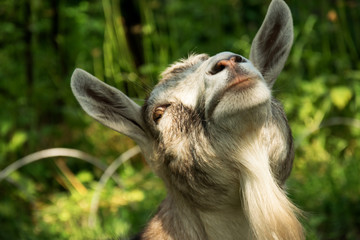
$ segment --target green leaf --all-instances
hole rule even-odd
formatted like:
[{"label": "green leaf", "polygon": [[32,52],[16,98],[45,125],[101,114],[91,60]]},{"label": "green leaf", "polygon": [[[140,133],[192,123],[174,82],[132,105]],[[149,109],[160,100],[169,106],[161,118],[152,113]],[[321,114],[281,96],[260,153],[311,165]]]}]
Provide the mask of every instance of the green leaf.
[{"label": "green leaf", "polygon": [[27,135],[26,133],[22,131],[17,131],[13,136],[10,142],[8,147],[10,151],[14,151],[16,150],[24,144],[27,139]]},{"label": "green leaf", "polygon": [[93,176],[89,171],[84,170],[80,172],[77,175],[77,176],[80,182],[81,181],[83,183],[87,183],[92,181],[94,177]]},{"label": "green leaf", "polygon": [[339,86],[332,89],[331,88],[330,95],[331,99],[334,105],[340,110],[341,110],[348,104],[351,99],[353,95],[352,90],[347,87],[343,86]]}]

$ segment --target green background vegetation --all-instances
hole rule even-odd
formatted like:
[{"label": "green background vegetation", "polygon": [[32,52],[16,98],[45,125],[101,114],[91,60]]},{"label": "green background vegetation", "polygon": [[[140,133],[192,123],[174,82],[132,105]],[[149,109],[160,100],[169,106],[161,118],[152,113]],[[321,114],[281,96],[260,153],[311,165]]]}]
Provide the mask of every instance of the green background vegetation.
[{"label": "green background vegetation", "polygon": [[[157,81],[159,73],[170,63],[192,52],[214,54],[226,50],[248,56],[251,42],[264,17],[270,0],[104,0],[100,1],[90,0],[0,0],[0,169],[31,153],[48,148],[63,147],[78,149],[97,157],[105,164],[110,165],[113,160],[135,144],[131,140],[99,124],[84,113],[72,95],[69,84],[71,73],[77,66],[84,69],[125,92],[140,104]],[[304,220],[308,239],[360,239],[360,50],[360,0],[287,0],[294,16],[295,34],[294,45],[286,66],[275,85],[273,93],[283,102],[293,131],[296,144],[296,157],[292,174],[288,182],[289,197],[307,214]],[[137,155],[119,168],[114,175],[121,180],[121,188],[111,179],[101,193],[97,223],[92,227],[88,227],[91,200],[103,171],[86,162],[72,158],[51,158],[32,163],[12,173],[0,183],[0,239],[99,239],[130,235],[141,229],[154,212],[165,194],[161,181],[153,175],[141,156]]]}]

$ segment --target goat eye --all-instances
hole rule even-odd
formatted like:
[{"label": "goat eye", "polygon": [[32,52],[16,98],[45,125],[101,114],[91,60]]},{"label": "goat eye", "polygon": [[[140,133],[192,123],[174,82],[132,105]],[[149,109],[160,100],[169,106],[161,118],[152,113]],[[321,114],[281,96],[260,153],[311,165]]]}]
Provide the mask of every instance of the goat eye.
[{"label": "goat eye", "polygon": [[153,115],[153,120],[157,125],[159,121],[162,117],[166,109],[169,105],[163,105],[158,107],[157,107],[154,112]]}]

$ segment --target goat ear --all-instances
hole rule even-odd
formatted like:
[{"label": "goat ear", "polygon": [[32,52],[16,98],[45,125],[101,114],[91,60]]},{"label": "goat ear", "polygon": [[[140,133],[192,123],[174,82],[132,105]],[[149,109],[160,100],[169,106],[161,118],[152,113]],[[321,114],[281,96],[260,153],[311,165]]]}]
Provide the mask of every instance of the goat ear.
[{"label": "goat ear", "polygon": [[255,37],[253,41],[250,53],[250,60],[261,73],[270,87],[272,87],[276,79],[283,68],[289,54],[293,40],[293,25],[291,13],[289,8],[283,0],[272,0],[262,25]]},{"label": "goat ear", "polygon": [[92,117],[99,121],[99,122],[112,129],[128,136],[137,142],[141,146],[145,146],[149,139],[147,136],[141,114],[141,107],[119,90],[104,83],[85,71],[80,69],[76,69],[71,78],[71,88],[73,93],[83,109]]}]

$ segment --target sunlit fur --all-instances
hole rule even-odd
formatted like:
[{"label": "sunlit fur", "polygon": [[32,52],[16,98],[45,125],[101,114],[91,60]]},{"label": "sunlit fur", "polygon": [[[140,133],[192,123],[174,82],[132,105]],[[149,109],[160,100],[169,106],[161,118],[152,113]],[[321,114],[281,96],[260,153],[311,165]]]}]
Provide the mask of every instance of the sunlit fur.
[{"label": "sunlit fur", "polygon": [[135,239],[146,240],[150,239],[163,240],[231,240],[235,239],[254,240],[304,240],[303,228],[298,220],[300,212],[287,198],[284,185],[290,174],[294,157],[292,134],[282,106],[271,94],[272,87],[284,65],[292,44],[292,24],[290,11],[283,0],[273,0],[270,6],[264,22],[253,42],[249,60],[239,55],[229,52],[223,52],[214,56],[192,54],[187,58],[175,63],[164,71],[159,82],[141,107],[117,89],[109,86],[82,70],[77,70],[73,73],[71,86],[74,94],[86,112],[103,124],[134,139],[140,146],[149,165],[165,183],[167,195],[157,212],[144,229]]},{"label": "sunlit fur", "polygon": [[[171,196],[177,198],[176,202],[194,206],[193,212],[198,212],[199,221],[204,223],[206,238],[197,238],[191,235],[191,239],[240,239],[270,239],[303,239],[302,228],[297,219],[299,212],[295,206],[288,200],[282,187],[291,170],[293,155],[293,146],[291,133],[281,106],[277,100],[271,98],[261,106],[243,113],[243,119],[244,129],[239,132],[233,129],[229,131],[225,128],[220,129],[221,133],[215,129],[212,133],[208,126],[205,127],[202,119],[203,109],[198,101],[197,109],[188,108],[170,97],[166,97],[172,104],[163,120],[156,127],[160,130],[152,129],[159,140],[154,161],[160,163],[155,169],[168,185]],[[184,70],[196,66],[200,68],[205,59],[200,60],[195,65],[193,61],[195,56],[191,56],[189,64],[187,68],[185,59],[179,64]],[[155,96],[149,98],[147,104],[154,105],[163,97]],[[194,164],[194,148],[196,153],[197,164],[202,165],[199,173]],[[161,211],[155,219],[156,227],[161,218]],[[173,65],[165,72],[170,72],[179,66]],[[157,87],[162,88],[166,81],[162,81]],[[145,105],[145,119],[150,119],[146,115],[146,109],[151,107]],[[178,93],[184,87],[172,89]],[[149,223],[148,232],[152,229],[152,222]],[[153,124],[149,123],[149,129],[155,128]],[[166,211],[166,215],[172,212],[171,208]],[[185,228],[192,229],[192,223]],[[173,79],[168,77],[168,81],[178,81]],[[217,223],[217,217],[222,219]],[[171,200],[165,200],[163,204]]]}]

